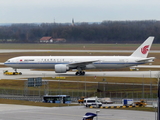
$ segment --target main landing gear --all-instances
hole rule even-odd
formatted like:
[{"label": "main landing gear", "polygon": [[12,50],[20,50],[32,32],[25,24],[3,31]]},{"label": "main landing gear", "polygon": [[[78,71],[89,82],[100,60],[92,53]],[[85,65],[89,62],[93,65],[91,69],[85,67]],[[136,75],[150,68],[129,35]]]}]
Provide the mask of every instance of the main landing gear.
[{"label": "main landing gear", "polygon": [[85,75],[85,72],[83,71],[78,71],[74,74],[77,75]]}]

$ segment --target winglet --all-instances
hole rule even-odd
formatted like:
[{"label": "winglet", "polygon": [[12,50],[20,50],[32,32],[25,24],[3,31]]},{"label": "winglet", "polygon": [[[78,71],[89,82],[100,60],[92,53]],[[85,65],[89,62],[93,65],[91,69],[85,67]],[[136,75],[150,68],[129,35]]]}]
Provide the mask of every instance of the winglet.
[{"label": "winglet", "polygon": [[152,36],[148,37],[143,43],[143,44],[140,45],[131,55],[133,57],[139,57],[146,58],[147,57],[151,47],[152,43],[154,39],[154,37]]}]

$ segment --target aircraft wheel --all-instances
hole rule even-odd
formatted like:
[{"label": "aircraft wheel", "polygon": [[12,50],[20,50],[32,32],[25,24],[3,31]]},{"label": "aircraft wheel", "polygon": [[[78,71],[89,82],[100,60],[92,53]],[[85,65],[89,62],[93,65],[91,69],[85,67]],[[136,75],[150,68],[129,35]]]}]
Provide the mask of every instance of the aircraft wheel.
[{"label": "aircraft wheel", "polygon": [[76,72],[75,75],[79,75],[79,72]]},{"label": "aircraft wheel", "polygon": [[80,70],[79,75],[82,75],[82,71],[81,72]]},{"label": "aircraft wheel", "polygon": [[83,70],[82,75],[85,75],[85,72]]},{"label": "aircraft wheel", "polygon": [[85,75],[85,73],[86,72],[82,71],[81,70],[80,75]]},{"label": "aircraft wheel", "polygon": [[85,71],[84,74],[85,76]]}]

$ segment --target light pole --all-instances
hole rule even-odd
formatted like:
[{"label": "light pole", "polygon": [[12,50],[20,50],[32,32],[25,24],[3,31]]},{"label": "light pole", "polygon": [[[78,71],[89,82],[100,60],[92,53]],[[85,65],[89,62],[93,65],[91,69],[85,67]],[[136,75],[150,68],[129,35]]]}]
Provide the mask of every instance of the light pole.
[{"label": "light pole", "polygon": [[152,82],[151,73],[151,69],[150,71],[150,96],[152,99]]},{"label": "light pole", "polygon": [[86,96],[86,76],[84,76],[85,78],[85,98]]},{"label": "light pole", "polygon": [[100,111],[101,110],[96,110],[96,116],[97,114],[96,119],[97,120],[98,120],[98,114]]},{"label": "light pole", "polygon": [[144,76],[143,74],[143,78],[142,87],[142,97],[144,100]]},{"label": "light pole", "polygon": [[105,97],[105,93],[106,89],[105,90],[106,83],[106,79],[104,77],[103,79],[104,84],[103,95],[104,93],[103,97]]},{"label": "light pole", "polygon": [[[159,82],[160,78],[160,71],[158,74],[157,80],[158,78],[158,92],[157,90],[158,94],[157,107],[157,120],[160,120],[160,80]],[[155,113],[155,117],[156,119],[156,115]]]}]

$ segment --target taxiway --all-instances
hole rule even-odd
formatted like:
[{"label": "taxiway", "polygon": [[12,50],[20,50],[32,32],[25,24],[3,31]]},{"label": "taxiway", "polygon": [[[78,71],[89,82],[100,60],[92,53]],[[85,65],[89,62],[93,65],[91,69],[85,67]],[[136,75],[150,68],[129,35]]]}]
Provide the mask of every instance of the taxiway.
[{"label": "taxiway", "polygon": [[[6,67],[4,68],[0,68],[0,79],[19,79],[23,78],[40,77],[54,77],[61,76],[59,77],[65,76],[63,77],[68,76],[75,76],[75,72],[69,72],[61,74],[55,73],[55,71],[38,71],[27,69],[18,69],[18,72],[22,72],[22,75],[4,75],[3,72],[5,70],[7,70],[11,72],[14,71],[12,68]],[[85,75],[86,76],[91,76],[95,77],[95,76],[112,77],[131,77],[148,78],[156,78],[160,77],[160,71],[99,71],[101,72],[97,71],[93,72],[94,71],[90,72],[92,71],[87,71]]]}]

